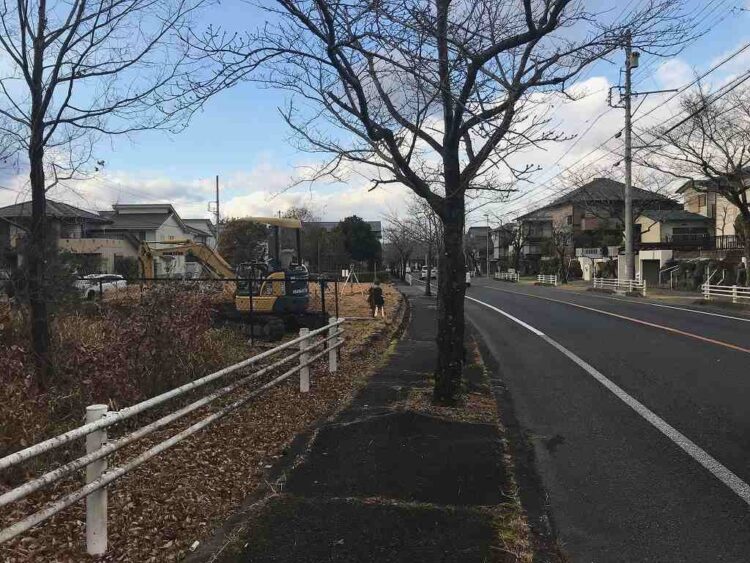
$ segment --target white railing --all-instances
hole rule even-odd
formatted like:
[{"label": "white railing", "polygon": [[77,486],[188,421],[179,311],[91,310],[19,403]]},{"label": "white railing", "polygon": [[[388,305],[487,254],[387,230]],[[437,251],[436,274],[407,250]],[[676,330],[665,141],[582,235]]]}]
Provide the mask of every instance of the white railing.
[{"label": "white railing", "polygon": [[519,274],[514,272],[495,272],[495,279],[497,280],[514,282],[518,282],[520,278]]},{"label": "white railing", "polygon": [[607,289],[615,291],[639,292],[644,298],[647,293],[647,285],[645,280],[627,280],[603,278],[595,278],[592,279],[594,289]]},{"label": "white railing", "polygon": [[704,299],[708,301],[715,298],[720,299],[731,299],[732,303],[746,303],[750,304],[750,288],[736,285],[731,286],[711,285],[707,283],[701,286]]},{"label": "white railing", "polygon": [[[331,318],[328,325],[312,331],[302,327],[298,337],[255,356],[132,406],[108,413],[108,405],[91,405],[86,410],[86,424],[16,452],[0,459],[0,471],[10,468],[77,439],[86,438],[86,454],[0,495],[0,507],[21,499],[77,471],[86,469],[85,486],[52,502],[42,509],[0,531],[0,543],[10,540],[46,520],[67,507],[86,498],[86,535],[87,553],[99,556],[107,551],[107,485],[154,457],[242,406],[266,390],[299,373],[299,388],[302,393],[310,391],[310,366],[319,359],[328,355],[328,373],[337,372],[338,348],[343,345],[343,319]],[[284,351],[294,351],[234,381],[228,381],[226,385],[183,407],[115,440],[107,441],[107,428],[177,397],[255,365]],[[155,445],[118,467],[107,469],[107,456],[127,445],[226,395],[246,387],[247,392],[230,403],[169,438]],[[299,360],[293,367],[278,375],[279,368],[295,359]]]},{"label": "white railing", "polygon": [[556,286],[558,285],[558,275],[545,275],[539,274],[537,277],[537,282],[541,284],[551,285]]}]

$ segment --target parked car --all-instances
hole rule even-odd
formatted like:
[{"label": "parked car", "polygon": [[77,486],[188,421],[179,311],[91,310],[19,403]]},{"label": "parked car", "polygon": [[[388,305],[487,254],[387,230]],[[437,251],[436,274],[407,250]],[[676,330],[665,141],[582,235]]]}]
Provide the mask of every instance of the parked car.
[{"label": "parked car", "polygon": [[114,274],[90,274],[75,282],[75,287],[81,291],[81,294],[85,299],[92,300],[101,293],[111,290],[125,288],[128,282],[122,276]]}]

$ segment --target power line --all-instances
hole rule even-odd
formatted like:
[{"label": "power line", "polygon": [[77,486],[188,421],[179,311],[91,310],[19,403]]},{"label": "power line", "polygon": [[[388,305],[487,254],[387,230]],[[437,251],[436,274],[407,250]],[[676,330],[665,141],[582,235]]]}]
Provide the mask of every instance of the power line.
[{"label": "power line", "polygon": [[[666,100],[646,113],[634,119],[634,123],[644,119],[663,106],[696,84],[701,80],[745,51],[750,48],[750,42],[748,42],[703,73],[688,83],[679,88],[677,92],[672,95]],[[526,198],[536,191],[545,187],[549,188],[549,184],[554,180],[562,175],[594,153],[605,147],[607,143],[619,136],[618,132],[568,166],[540,184],[507,203],[512,203]],[[592,164],[597,162],[608,155],[604,154],[587,164]],[[672,119],[677,116],[670,116],[662,125]],[[511,213],[519,208],[513,208],[506,213]],[[596,118],[597,120],[607,113],[606,111]]]}]

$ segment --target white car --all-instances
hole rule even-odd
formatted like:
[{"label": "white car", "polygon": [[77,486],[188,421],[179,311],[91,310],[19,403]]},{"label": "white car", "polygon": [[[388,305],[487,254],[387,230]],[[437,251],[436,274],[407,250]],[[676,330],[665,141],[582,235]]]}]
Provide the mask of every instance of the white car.
[{"label": "white car", "polygon": [[75,282],[75,287],[81,291],[81,295],[86,299],[91,300],[103,293],[110,290],[119,289],[127,287],[127,282],[122,276],[114,274],[90,274]]}]

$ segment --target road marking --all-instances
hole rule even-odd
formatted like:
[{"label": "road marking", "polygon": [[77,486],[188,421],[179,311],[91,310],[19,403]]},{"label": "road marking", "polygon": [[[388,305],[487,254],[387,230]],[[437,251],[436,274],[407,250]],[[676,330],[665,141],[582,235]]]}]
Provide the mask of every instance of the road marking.
[{"label": "road marking", "polygon": [[483,305],[510,319],[515,322],[527,329],[538,336],[545,336],[544,333],[532,326],[502,310],[472,297],[465,296],[465,298]]},{"label": "road marking", "polygon": [[639,324],[659,329],[691,338],[728,348],[733,350],[750,354],[750,349],[741,346],[718,340],[706,337],[671,327],[654,323],[631,317],[579,304],[558,299],[520,292],[510,291],[489,286],[482,286],[492,290],[559,303],[586,310],[630,321]]},{"label": "road marking", "polygon": [[575,363],[639,415],[657,429],[741,498],[750,506],[750,486],[739,477],[704,450],[636,399],[581,358],[539,330],[509,314],[489,304],[474,298],[466,297],[471,300],[503,315],[540,337]]},{"label": "road marking", "polygon": [[[592,294],[592,292],[586,292],[586,296],[609,300],[641,305],[672,309],[698,314],[712,316],[745,322],[750,322],[750,318],[733,316],[687,308],[642,301],[616,298],[603,295]],[[489,286],[480,286],[483,287],[487,287],[493,289]]]}]

